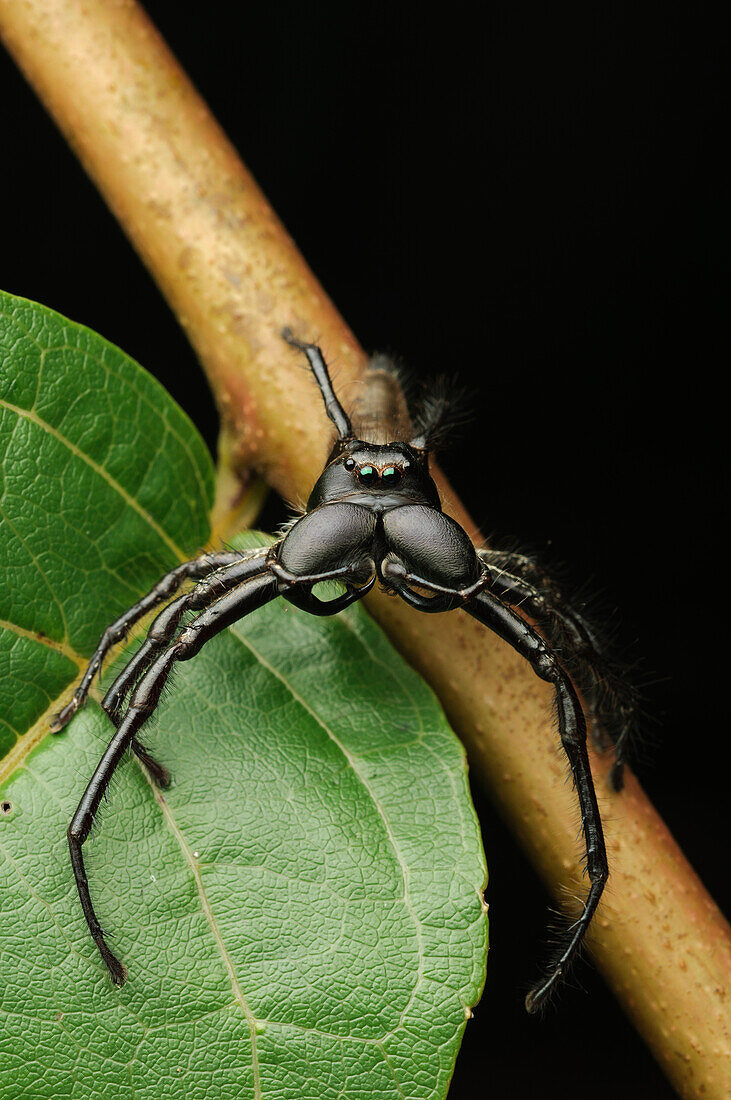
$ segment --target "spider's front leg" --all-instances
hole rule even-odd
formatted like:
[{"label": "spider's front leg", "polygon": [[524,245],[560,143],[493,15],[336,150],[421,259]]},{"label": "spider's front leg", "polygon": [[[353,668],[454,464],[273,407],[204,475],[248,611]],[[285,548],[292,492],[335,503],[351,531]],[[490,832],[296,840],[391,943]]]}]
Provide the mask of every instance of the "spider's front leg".
[{"label": "spider's front leg", "polygon": [[[388,552],[381,566],[384,579],[404,600],[421,611],[447,611],[460,606],[506,641],[529,662],[537,676],[553,685],[556,695],[560,736],[572,770],[580,805],[585,842],[590,889],[580,917],[571,925],[545,978],[527,997],[526,1006],[529,1012],[536,1011],[569,968],[576,955],[599,902],[608,874],[608,866],[601,822],[588,759],[586,721],[576,690],[570,677],[544,638],[510,607],[488,591],[490,576],[463,529],[446,515],[422,506],[406,506],[386,514],[383,523]],[[424,589],[433,594],[425,597],[411,586]]]},{"label": "spider's front leg", "polygon": [[586,722],[578,696],[571,680],[542,637],[511,609],[487,592],[481,592],[468,601],[464,609],[510,644],[515,650],[529,661],[536,675],[553,685],[556,695],[560,737],[570,765],[579,801],[586,851],[586,868],[590,883],[590,889],[581,914],[567,931],[545,978],[526,998],[526,1008],[530,1013],[538,1010],[575,959],[599,902],[609,873],[602,826],[588,757]]},{"label": "spider's front leg", "polygon": [[163,609],[153,621],[141,646],[114,681],[103,698],[101,705],[111,720],[118,726],[122,713],[124,700],[159,652],[171,642],[186,612],[201,610],[228,591],[266,570],[268,547],[231,555],[233,561],[224,568],[219,568],[205,576],[193,589],[174,600]]},{"label": "spider's front leg", "polygon": [[[135,745],[141,728],[156,708],[174,663],[194,657],[208,640],[236,621],[281,594],[313,614],[333,614],[363,596],[372,586],[372,561],[335,567],[313,574],[292,574],[278,559],[280,543],[269,550],[236,556],[236,560],[166,607],[153,622],[146,640],[107,693],[103,704],[118,727],[80,802],[68,831],[71,860],[83,910],[92,936],[115,984],[122,985],[126,979],[126,968],[110,949],[92,904],[82,851],[101,801],[115,770],[129,747]],[[348,589],[345,595],[325,604],[312,594],[312,585],[331,579],[342,580]],[[190,623],[182,625],[185,613],[202,609]],[[122,699],[131,691],[126,710],[120,715]]]},{"label": "spider's front leg", "polygon": [[[112,646],[123,639],[131,628],[148,612],[170,597],[187,580],[200,580],[194,591],[181,597],[168,607],[154,622],[140,651],[128,664],[104,697],[101,705],[114,723],[118,725],[119,709],[125,695],[133,686],[145,666],[145,657],[160,648],[158,641],[161,637],[165,644],[172,636],[172,630],[163,635],[162,620],[170,623],[174,617],[169,614],[171,608],[181,608],[175,626],[186,608],[204,607],[206,600],[196,603],[195,598],[213,588],[220,590],[245,578],[240,569],[242,561],[251,562],[261,572],[267,549],[242,553],[230,551],[207,554],[183,563],[163,576],[152,589],[105,630],[70,701],[51,721],[51,732],[58,733],[69,723],[77,711],[84,706],[95,675],[101,671],[102,664]],[[144,765],[157,785],[164,788],[170,784],[170,775],[167,769],[156,760],[137,739],[132,740],[131,749]],[[224,572],[229,585],[219,578]]]},{"label": "spider's front leg", "polygon": [[156,708],[164,686],[175,662],[192,658],[208,640],[236,621],[279,595],[280,585],[273,573],[267,570],[244,581],[222,596],[209,593],[209,606],[181,630],[163,651],[154,654],[137,681],[123,717],[83,795],[67,832],[72,865],[84,914],[91,934],[115,984],[122,985],[126,979],[126,968],[109,948],[92,903],[82,853],[82,847],[90,832],[102,798],[118,765],[136,738],[140,729]]},{"label": "spider's front leg", "polygon": [[[154,659],[171,641],[186,612],[203,609],[219,596],[266,569],[267,547],[240,553],[225,554],[232,561],[211,571],[190,591],[171,602],[154,620],[143,643],[112,684],[100,704],[113,723],[118,726],[122,715],[124,701]],[[169,771],[153,757],[136,737],[131,744],[132,751],[145,766],[156,784],[164,789],[170,785],[171,779]]]},{"label": "spider's front leg", "polygon": [[51,719],[51,732],[60,732],[71,720],[78,710],[84,706],[95,675],[100,672],[103,662],[111,648],[126,637],[129,630],[145,615],[173,595],[185,580],[191,579],[196,580],[203,578],[215,571],[236,561],[241,556],[234,552],[206,554],[181,564],[163,576],[150,591],[106,628],[91,658],[80,683],[68,704]]}]

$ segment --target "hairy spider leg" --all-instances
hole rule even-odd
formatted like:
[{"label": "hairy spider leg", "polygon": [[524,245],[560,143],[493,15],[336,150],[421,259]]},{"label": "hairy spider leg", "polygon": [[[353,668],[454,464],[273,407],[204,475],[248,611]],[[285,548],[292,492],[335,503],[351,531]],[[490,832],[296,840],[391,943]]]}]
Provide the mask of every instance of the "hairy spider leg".
[{"label": "hairy spider leg", "polygon": [[[58,732],[64,728],[79,709],[84,706],[95,674],[99,671],[110,648],[125,637],[128,630],[148,612],[168,598],[187,580],[203,579],[227,566],[235,565],[243,555],[235,552],[221,552],[202,556],[183,563],[163,576],[150,591],[106,629],[70,702],[51,721],[51,732]],[[153,758],[149,752],[135,738],[131,746],[133,752],[147,768],[157,784],[166,788],[170,782],[170,775],[167,769]],[[115,714],[104,704],[111,695],[108,691],[102,705],[116,725]],[[130,676],[127,680],[128,688],[133,686],[134,679]],[[136,662],[135,669],[141,670],[141,662]],[[111,689],[120,681],[118,677]],[[128,665],[124,672],[131,671]],[[257,553],[267,553],[265,549]]]},{"label": "hairy spider leg", "polygon": [[[481,549],[476,552],[488,572],[490,590],[512,606],[519,606],[538,621],[547,617],[546,628],[552,646],[561,645],[581,690],[586,699],[592,724],[597,724],[603,729],[607,725],[614,746],[615,758],[609,773],[609,786],[618,793],[623,787],[626,752],[632,729],[637,703],[637,692],[621,673],[615,662],[602,652],[599,642],[582,616],[562,603],[561,596],[549,576],[527,555]],[[600,706],[602,692],[611,704],[610,715],[619,715],[619,721],[612,724]],[[542,589],[518,572],[522,569],[534,577]]]},{"label": "hairy spider leg", "polygon": [[239,619],[267,603],[279,594],[279,584],[273,573],[267,572],[250,578],[219,598],[187,625],[170,645],[156,656],[135,687],[124,715],[81,799],[67,832],[73,870],[83,911],[91,934],[115,984],[122,985],[126,978],[126,968],[110,949],[92,904],[82,852],[82,847],[91,829],[102,798],[117,767],[140,729],[155,708],[174,663],[195,656],[205,642]]},{"label": "hairy spider leg", "polygon": [[[537,1011],[567,971],[576,956],[598,904],[609,872],[602,827],[586,746],[587,735],[585,717],[577,694],[570,677],[550,651],[545,640],[510,607],[505,605],[497,596],[481,590],[490,579],[485,576],[467,588],[450,590],[408,571],[398,559],[390,558],[381,566],[387,581],[405,601],[420,610],[428,612],[448,611],[459,605],[508,643],[529,662],[537,676],[553,685],[556,693],[559,732],[572,772],[581,810],[590,888],[580,917],[570,927],[545,979],[528,994],[525,1008],[531,1013]],[[434,597],[426,597],[411,590],[411,584],[433,591]]]},{"label": "hairy spider leg", "polygon": [[[126,979],[126,968],[109,948],[92,904],[82,853],[82,846],[89,834],[102,798],[126,750],[137,742],[137,733],[155,709],[174,662],[193,658],[206,642],[225,628],[280,595],[311,610],[308,597],[318,605],[317,615],[330,606],[333,614],[363,596],[373,585],[375,576],[364,581],[364,563],[306,576],[291,575],[272,558],[280,544],[270,548],[252,551],[201,581],[191,592],[179,597],[159,614],[152,624],[146,641],[112,686],[102,704],[117,726],[117,730],[84,793],[67,832],[73,869],[84,914],[91,934],[115,984],[122,985]],[[325,604],[309,591],[314,584],[333,579],[343,580],[349,589],[346,594]],[[206,608],[174,638],[184,613]],[[141,747],[144,762],[151,761],[153,774],[167,776],[167,771]],[[124,716],[119,716],[120,701],[132,691]]]},{"label": "hairy spider leg", "polygon": [[[144,642],[109,688],[102,701],[101,706],[115,725],[119,725],[124,700],[161,650],[171,641],[184,614],[188,611],[201,610],[216,598],[245,580],[265,570],[268,548],[264,548],[228,555],[233,561],[209,573],[193,589],[174,600],[153,620]],[[131,747],[158,785],[164,788],[170,785],[170,772],[162,765],[135,738]]]},{"label": "hairy spider leg", "polygon": [[348,593],[325,603],[301,586],[311,586],[323,580],[340,579],[353,573],[349,567],[310,577],[296,577],[277,567],[277,563],[266,559],[280,544],[270,548],[263,548],[241,554],[233,564],[208,576],[191,591],[173,601],[154,620],[143,643],[110,687],[100,704],[115,725],[119,724],[124,700],[161,650],[168,645],[186,612],[203,608],[216,597],[245,580],[269,569],[276,572],[278,578],[292,587],[282,594],[296,605],[315,614],[332,615],[364,596],[372,585],[372,581],[362,588],[349,587]]},{"label": "hairy spider leg", "polygon": [[202,578],[223,566],[233,563],[240,555],[230,552],[203,555],[179,565],[164,575],[151,590],[106,628],[91,658],[81,681],[68,704],[52,718],[50,725],[52,733],[60,732],[84,705],[94,677],[101,669],[102,664],[112,646],[123,639],[131,627],[150,611],[174,594],[185,580]]},{"label": "hairy spider leg", "polygon": [[511,608],[506,606],[496,597],[483,591],[467,602],[465,610],[507,642],[528,661],[538,677],[552,684],[556,693],[559,733],[572,773],[580,806],[586,853],[586,867],[590,883],[590,888],[580,916],[567,931],[546,976],[526,997],[527,1012],[537,1011],[574,960],[600,900],[609,872],[602,826],[588,757],[586,723],[579,699],[570,677],[550,651],[544,639]]},{"label": "hairy spider leg", "polygon": [[[587,624],[573,609],[560,605],[560,594],[551,586],[547,586],[545,577],[543,590],[524,577],[505,569],[503,565],[494,563],[492,551],[481,549],[476,552],[488,572],[490,589],[513,606],[521,605],[534,617],[549,615],[558,621],[558,626],[565,632],[573,649],[589,659],[601,660],[601,655],[598,643]],[[505,556],[497,552],[501,559]],[[548,592],[552,598],[547,598]]]},{"label": "hairy spider leg", "polygon": [[284,340],[293,347],[301,351],[306,355],[312,372],[317,382],[322,394],[327,414],[337,430],[339,439],[342,441],[353,438],[353,431],[350,419],[343,408],[335,394],[327,367],[320,348],[316,345],[300,341],[294,336],[289,328],[284,328],[281,334]]},{"label": "hairy spider leg", "polygon": [[152,622],[143,643],[114,681],[104,696],[101,705],[112,721],[118,726],[124,700],[159,652],[171,641],[184,613],[189,610],[201,610],[230,589],[266,569],[267,547],[251,551],[235,554],[231,563],[208,574],[191,590],[180,596],[165,607]]},{"label": "hairy spider leg", "polygon": [[[581,616],[562,602],[560,594],[546,575],[525,555],[479,549],[478,554],[489,575],[489,590],[512,606],[517,607],[539,621],[539,628],[549,637],[552,647],[560,649],[565,660],[571,662],[573,675],[577,680],[587,707],[594,743],[600,751],[606,749],[603,724],[600,718],[598,693],[601,685],[606,686],[606,660],[593,633]],[[518,567],[532,565],[532,570],[540,579],[542,590],[524,577],[508,571],[503,564],[508,559],[515,559],[513,564]],[[623,786],[623,759],[617,755],[609,775],[610,786],[617,791]],[[612,739],[615,750],[618,743]]]}]

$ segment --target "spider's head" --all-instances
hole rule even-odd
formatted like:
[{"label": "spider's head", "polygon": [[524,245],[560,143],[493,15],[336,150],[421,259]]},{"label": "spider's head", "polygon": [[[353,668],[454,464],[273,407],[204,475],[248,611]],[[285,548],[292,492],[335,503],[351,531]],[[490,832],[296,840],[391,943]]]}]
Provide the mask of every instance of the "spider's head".
[{"label": "spider's head", "polygon": [[[327,415],[335,427],[338,437],[327,463],[312,491],[307,506],[308,511],[319,505],[339,501],[350,501],[380,512],[406,504],[425,504],[439,510],[441,506],[437,488],[429,473],[428,456],[445,414],[447,403],[445,396],[425,401],[415,425],[411,423],[405,398],[393,368],[379,359],[372,364],[361,415],[359,434],[367,435],[369,429],[375,429],[376,440],[357,438],[351,419],[336,396],[325,360],[319,347],[296,338],[289,328],[284,328],[281,335],[288,344],[304,353],[322,394]],[[380,442],[392,433],[407,433],[408,442]]]},{"label": "spider's head", "polygon": [[373,507],[380,511],[403,504],[424,503],[439,508],[440,502],[436,486],[429,473],[427,453],[404,442],[377,444],[355,439],[338,441],[308,501],[308,510],[321,504],[344,500]]}]

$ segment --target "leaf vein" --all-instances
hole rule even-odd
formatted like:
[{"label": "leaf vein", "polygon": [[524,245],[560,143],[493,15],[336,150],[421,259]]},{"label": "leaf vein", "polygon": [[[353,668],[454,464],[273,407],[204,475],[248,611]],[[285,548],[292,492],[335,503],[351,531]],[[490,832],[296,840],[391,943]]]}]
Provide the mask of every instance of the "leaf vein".
[{"label": "leaf vein", "polygon": [[154,798],[160,809],[164,819],[174,836],[188,864],[195,883],[203,912],[210,926],[213,937],[222,959],[237,1003],[243,1012],[249,1028],[252,1054],[255,1100],[262,1100],[257,1048],[257,1025],[260,1024],[245,998],[237,977],[235,967],[224,941],[204,887],[198,864],[176,820],[169,804],[159,789],[150,780],[150,785]]},{"label": "leaf vein", "polygon": [[65,642],[56,640],[42,633],[30,630],[7,620],[0,619],[0,629],[4,629],[20,637],[36,642],[65,656],[76,664],[80,670],[86,666],[88,659],[80,655],[69,645]]},{"label": "leaf vein", "polygon": [[77,458],[84,462],[120,496],[128,506],[138,513],[180,561],[186,560],[186,554],[182,550],[152,516],[118,481],[55,428],[42,419],[34,412],[20,408],[0,398],[0,406],[35,424],[62,444]]}]

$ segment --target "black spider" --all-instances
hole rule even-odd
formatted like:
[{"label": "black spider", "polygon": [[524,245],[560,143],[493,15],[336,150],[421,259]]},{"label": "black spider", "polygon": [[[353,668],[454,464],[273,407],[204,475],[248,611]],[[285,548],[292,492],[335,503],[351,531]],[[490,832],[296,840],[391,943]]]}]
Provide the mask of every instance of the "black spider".
[{"label": "black spider", "polygon": [[[336,396],[320,348],[297,340],[285,329],[286,342],[305,353],[324,398],[327,414],[337,430],[337,439],[302,515],[271,548],[207,554],[176,567],[106,630],[70,703],[53,719],[52,730],[61,730],[81,707],[109,649],[146,613],[173,595],[185,580],[198,581],[191,591],[177,597],[155,617],[144,642],[105,695],[102,705],[117,729],[83,795],[68,830],[71,860],[86,921],[114,983],[122,985],[127,969],[110,950],[92,904],[81,850],[116,767],[131,747],[159,786],[168,786],[171,776],[139,743],[138,732],[156,708],[174,663],[194,657],[209,638],[279,595],[313,615],[332,615],[362,598],[377,582],[418,610],[431,613],[462,608],[500,636],[529,661],[536,675],[554,685],[560,735],[572,772],[580,806],[590,888],[580,917],[565,931],[548,973],[525,999],[529,1012],[538,1008],[574,960],[602,894],[608,871],[603,833],[588,759],[586,719],[568,667],[587,700],[591,715],[602,691],[617,695],[612,672],[582,618],[564,606],[533,561],[520,555],[475,548],[463,529],[441,510],[439,494],[428,468],[429,450],[444,414],[444,401],[427,403],[419,427],[412,429],[399,383],[379,362],[370,375],[370,425],[357,436]],[[619,725],[612,777],[615,790],[620,788],[631,701],[619,696]],[[410,442],[373,442],[361,437],[378,435],[378,427],[400,421],[400,435]],[[325,580],[338,580],[345,586],[344,594],[323,603],[312,587]],[[513,610],[518,605],[534,618],[545,620],[545,637]]]}]

